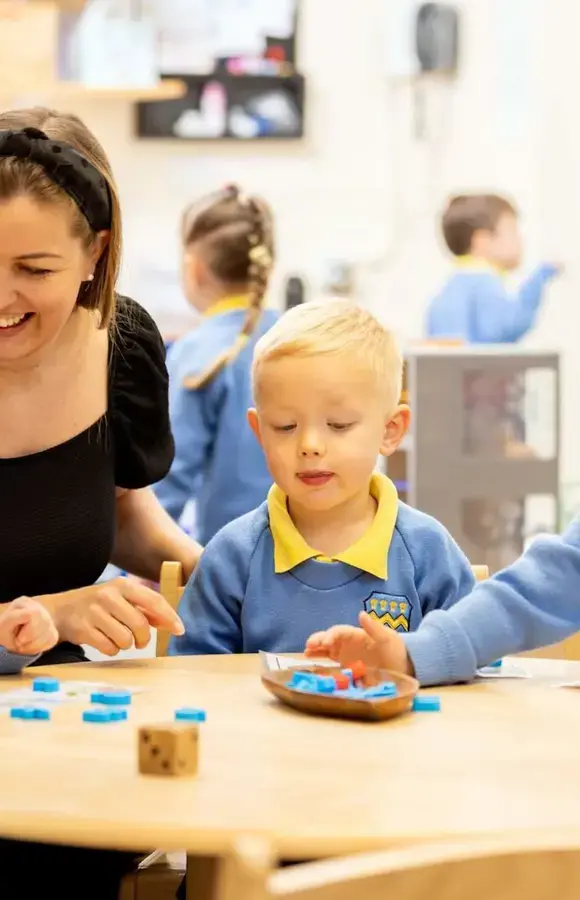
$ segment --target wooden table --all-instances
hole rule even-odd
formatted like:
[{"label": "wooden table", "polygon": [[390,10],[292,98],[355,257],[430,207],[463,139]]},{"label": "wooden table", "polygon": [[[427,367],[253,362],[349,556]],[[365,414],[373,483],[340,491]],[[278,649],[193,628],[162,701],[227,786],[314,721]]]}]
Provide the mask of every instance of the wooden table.
[{"label": "wooden table", "polygon": [[[324,856],[410,842],[526,828],[580,826],[580,691],[553,689],[552,681],[580,677],[580,663],[525,660],[538,677],[530,680],[495,681],[441,690],[442,712],[410,715],[385,724],[367,724],[311,718],[278,705],[261,687],[257,657],[205,657],[97,663],[31,671],[30,675],[50,671],[61,678],[97,680],[145,687],[148,691],[135,696],[129,722],[106,725],[81,724],[81,706],[58,707],[51,722],[22,722],[0,716],[0,836],[125,849],[185,849],[191,853],[213,858],[225,852],[233,835],[242,832],[270,833],[285,858]],[[207,709],[207,722],[202,726],[200,772],[195,779],[157,778],[137,774],[135,725],[171,719],[176,706],[193,705]],[[6,688],[29,678],[1,680]]]}]

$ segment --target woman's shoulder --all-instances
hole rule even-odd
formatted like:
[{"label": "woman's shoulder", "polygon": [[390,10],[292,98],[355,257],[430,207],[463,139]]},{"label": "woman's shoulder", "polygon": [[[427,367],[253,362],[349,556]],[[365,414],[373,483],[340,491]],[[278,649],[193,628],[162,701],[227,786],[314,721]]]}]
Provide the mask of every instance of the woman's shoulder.
[{"label": "woman's shoulder", "polygon": [[165,345],[153,317],[139,304],[127,296],[119,296],[116,314],[111,334],[109,384],[109,413],[115,441],[117,469],[117,485],[121,487],[141,487],[154,483],[166,474],[172,461],[174,449],[169,422],[168,397],[168,376],[165,361]]},{"label": "woman's shoulder", "polygon": [[142,344],[150,341],[156,346],[164,347],[163,340],[156,324],[150,313],[134,299],[124,295],[118,295],[113,329],[116,337],[128,342]]}]

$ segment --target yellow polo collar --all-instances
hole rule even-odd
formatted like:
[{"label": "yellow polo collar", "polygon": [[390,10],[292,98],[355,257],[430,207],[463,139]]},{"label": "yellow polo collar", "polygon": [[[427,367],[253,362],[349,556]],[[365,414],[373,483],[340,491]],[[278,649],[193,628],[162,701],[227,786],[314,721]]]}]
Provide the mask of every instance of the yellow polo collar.
[{"label": "yellow polo collar", "polygon": [[398,510],[398,498],[395,486],[385,475],[374,473],[371,479],[369,490],[371,495],[377,500],[378,507],[373,521],[365,533],[356,543],[343,552],[335,555],[330,560],[310,547],[296,528],[288,512],[286,494],[275,484],[268,493],[268,506],[269,522],[274,544],[274,562],[275,572],[279,574],[287,572],[309,559],[316,559],[320,561],[341,561],[377,577],[383,579],[387,578],[387,557],[395,526]]},{"label": "yellow polo collar", "polygon": [[237,295],[223,298],[208,308],[204,313],[204,318],[214,317],[238,310],[244,310],[248,308],[250,304],[249,295]]},{"label": "yellow polo collar", "polygon": [[507,273],[498,266],[496,266],[484,259],[469,254],[461,256],[455,258],[455,265],[459,268],[473,271],[488,272],[492,272],[503,276]]}]

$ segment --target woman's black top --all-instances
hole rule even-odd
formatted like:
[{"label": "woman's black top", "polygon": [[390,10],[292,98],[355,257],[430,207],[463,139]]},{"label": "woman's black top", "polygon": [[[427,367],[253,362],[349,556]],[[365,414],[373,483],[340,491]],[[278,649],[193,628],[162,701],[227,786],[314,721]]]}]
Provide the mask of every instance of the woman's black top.
[{"label": "woman's black top", "polygon": [[[108,408],[104,416],[84,431],[64,443],[40,452],[16,458],[0,458],[0,604],[18,597],[56,593],[90,585],[97,580],[110,560],[115,534],[115,487],[137,489],[153,484],[167,474],[175,452],[168,414],[168,382],[163,341],[155,324],[147,312],[131,299],[119,296],[114,336],[110,342]],[[82,648],[63,643],[41,657],[37,665],[84,660]]]}]

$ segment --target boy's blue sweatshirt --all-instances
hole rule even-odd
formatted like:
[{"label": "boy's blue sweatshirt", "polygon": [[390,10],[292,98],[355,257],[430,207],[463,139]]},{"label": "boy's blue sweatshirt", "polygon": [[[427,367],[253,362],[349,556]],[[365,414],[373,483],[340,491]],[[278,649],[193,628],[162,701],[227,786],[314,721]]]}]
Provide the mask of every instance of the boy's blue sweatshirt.
[{"label": "boy's blue sweatshirt", "polygon": [[387,626],[403,633],[416,628],[429,610],[446,608],[471,591],[475,580],[468,561],[443,526],[430,517],[398,501],[393,483],[383,475],[373,475],[370,491],[378,501],[378,509],[371,527],[356,544],[332,560],[322,561],[296,530],[287,511],[285,495],[276,486],[270,490],[267,503],[223,528],[206,548],[180,602],[179,611],[185,627],[185,635],[171,640],[169,654],[253,653],[263,650],[274,652],[301,652],[310,634],[338,623],[355,624],[362,609]]},{"label": "boy's blue sweatshirt", "polygon": [[429,614],[415,633],[403,636],[418,678],[425,685],[468,681],[473,678],[478,668],[504,656],[556,643],[580,629],[580,517],[562,535],[537,538],[516,562],[490,579],[479,584],[472,593],[447,611],[436,611]]},{"label": "boy's blue sweatshirt", "polygon": [[467,267],[453,274],[441,291],[430,303],[427,316],[427,338],[432,339],[456,339],[471,343],[513,343],[523,337],[534,325],[541,302],[545,285],[556,275],[557,269],[551,265],[542,265],[529,276],[514,295],[508,294],[502,276],[492,269]]},{"label": "boy's blue sweatshirt", "polygon": [[153,488],[160,502],[175,521],[179,520],[188,501],[195,500],[196,537],[203,546],[226,524],[262,503],[272,482],[263,452],[247,421],[247,410],[252,405],[251,366],[255,342],[276,321],[277,313],[268,309],[263,312],[253,335],[233,362],[224,367],[207,385],[198,389],[188,389],[183,386],[184,379],[207,369],[216,358],[236,343],[246,312],[244,308],[229,308],[227,299],[220,310],[203,320],[200,326],[172,345],[168,356],[170,417],[175,443],[175,456],[169,474]]}]

